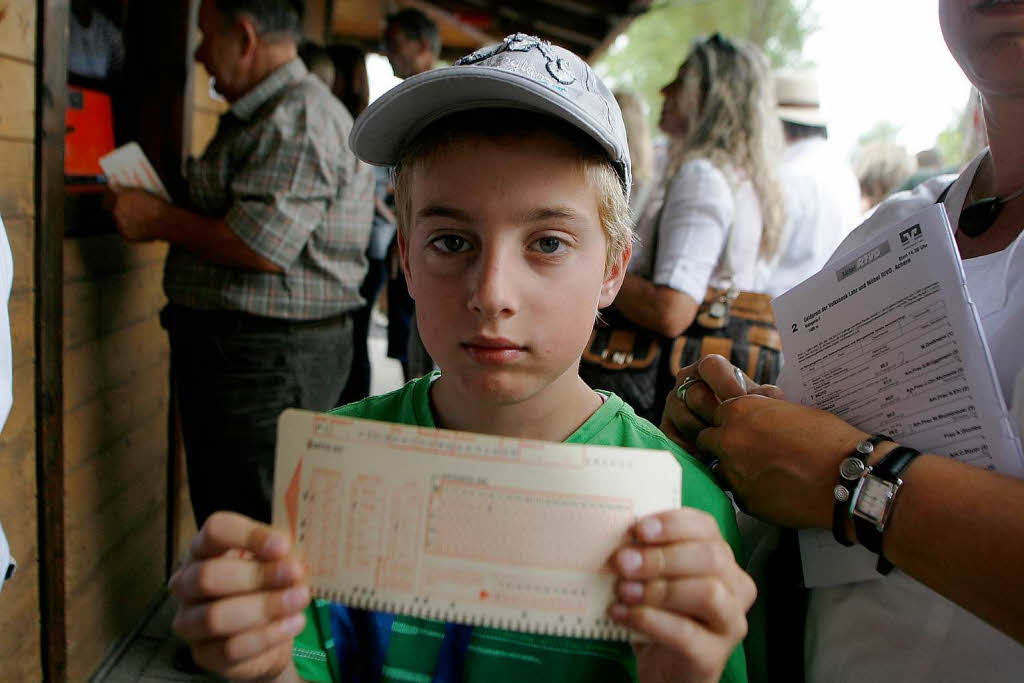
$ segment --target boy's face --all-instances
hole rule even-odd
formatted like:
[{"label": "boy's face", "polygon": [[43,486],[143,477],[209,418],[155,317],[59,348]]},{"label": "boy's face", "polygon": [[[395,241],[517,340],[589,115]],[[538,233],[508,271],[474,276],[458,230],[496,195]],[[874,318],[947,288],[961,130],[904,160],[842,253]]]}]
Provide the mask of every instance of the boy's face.
[{"label": "boy's face", "polygon": [[417,325],[425,347],[444,372],[444,381],[454,383],[465,398],[498,406],[518,403],[551,388],[578,386],[578,360],[592,330],[596,311],[612,303],[624,276],[629,249],[606,271],[606,238],[599,218],[597,193],[586,180],[576,148],[556,137],[541,133],[512,139],[467,138],[450,144],[417,166],[411,179],[410,225],[400,241],[409,290],[416,302]]}]

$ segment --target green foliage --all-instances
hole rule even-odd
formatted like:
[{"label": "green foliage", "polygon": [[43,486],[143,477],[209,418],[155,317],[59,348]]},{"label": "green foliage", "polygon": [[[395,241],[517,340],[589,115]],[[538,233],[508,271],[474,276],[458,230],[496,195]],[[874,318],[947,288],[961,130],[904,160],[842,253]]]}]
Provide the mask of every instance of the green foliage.
[{"label": "green foliage", "polygon": [[656,0],[649,12],[637,18],[595,65],[600,76],[613,88],[629,88],[640,94],[648,104],[652,125],[657,120],[661,105],[660,88],[672,80],[695,39],[719,32],[727,36],[745,38],[762,47],[775,68],[807,66],[802,57],[804,40],[817,29],[817,17],[810,8],[812,0]]},{"label": "green foliage", "polygon": [[861,148],[873,142],[890,142],[896,140],[902,128],[887,120],[882,120],[877,122],[868,130],[859,136],[857,142],[856,147]]}]

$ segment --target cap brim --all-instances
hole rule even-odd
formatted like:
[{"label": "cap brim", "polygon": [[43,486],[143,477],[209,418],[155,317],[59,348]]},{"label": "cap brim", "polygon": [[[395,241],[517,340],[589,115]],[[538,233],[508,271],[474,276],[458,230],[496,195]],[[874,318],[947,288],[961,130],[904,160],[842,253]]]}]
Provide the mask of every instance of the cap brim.
[{"label": "cap brim", "polygon": [[529,78],[503,70],[482,66],[466,66],[445,68],[424,73],[406,80],[377,99],[356,120],[349,137],[350,148],[360,159],[374,165],[391,166],[397,164],[404,149],[424,128],[445,116],[462,111],[486,108],[506,108],[526,110],[548,115],[565,121],[589,135],[601,146],[613,161],[619,160],[624,152],[605,136],[587,113],[568,98]]}]

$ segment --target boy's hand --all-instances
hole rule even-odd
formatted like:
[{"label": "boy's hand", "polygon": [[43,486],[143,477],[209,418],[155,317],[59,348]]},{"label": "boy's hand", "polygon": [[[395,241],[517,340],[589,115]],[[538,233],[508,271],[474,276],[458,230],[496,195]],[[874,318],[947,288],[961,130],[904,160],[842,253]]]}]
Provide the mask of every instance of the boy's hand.
[{"label": "boy's hand", "polygon": [[170,579],[169,586],[180,604],[172,626],[174,632],[190,646],[195,662],[222,677],[240,680],[295,679],[292,661],[292,641],[304,626],[303,610],[311,599],[302,564],[290,554],[291,543],[286,534],[238,514],[218,511],[208,519],[192,543],[189,559]]},{"label": "boy's hand", "polygon": [[692,508],[681,508],[646,517],[638,521],[635,529],[637,545],[620,549],[613,557],[612,568],[620,577],[617,587],[618,602],[608,610],[612,620],[650,638],[650,642],[636,646],[639,681],[665,683],[669,681],[704,682],[718,681],[732,652],[747,633],[746,614],[757,596],[754,582],[736,563],[731,548],[723,538],[713,516]]}]

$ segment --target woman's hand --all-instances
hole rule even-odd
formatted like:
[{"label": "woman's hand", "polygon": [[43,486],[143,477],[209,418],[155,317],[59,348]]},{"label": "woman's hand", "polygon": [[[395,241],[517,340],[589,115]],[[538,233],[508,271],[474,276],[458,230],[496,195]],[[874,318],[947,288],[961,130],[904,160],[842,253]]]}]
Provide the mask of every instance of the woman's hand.
[{"label": "woman's hand", "polygon": [[171,578],[169,586],[179,603],[172,630],[191,648],[195,661],[204,668],[222,677],[237,680],[298,680],[292,662],[292,641],[304,626],[303,610],[311,599],[302,564],[289,553],[291,544],[286,534],[236,513],[217,512],[208,519],[193,542],[189,559]]},{"label": "woman's hand", "polygon": [[756,588],[752,580],[738,565],[714,518],[705,512],[691,508],[680,508],[642,518],[635,526],[636,545],[620,549],[613,557],[612,566],[620,578],[617,587],[618,602],[608,610],[613,620],[649,638],[650,642],[636,646],[639,680],[661,682],[675,681],[702,682],[718,681],[730,655],[747,633],[746,615],[756,596]]},{"label": "woman's hand", "polygon": [[711,425],[711,415],[722,401],[750,394],[760,395],[780,399],[784,398],[782,391],[774,385],[758,385],[721,355],[713,354],[703,358],[696,363],[681,369],[677,374],[676,385],[667,398],[660,429],[674,441],[697,457],[696,443],[699,432]]}]

